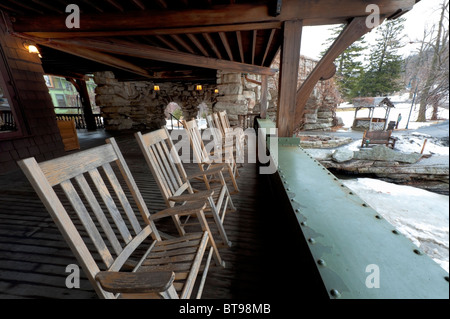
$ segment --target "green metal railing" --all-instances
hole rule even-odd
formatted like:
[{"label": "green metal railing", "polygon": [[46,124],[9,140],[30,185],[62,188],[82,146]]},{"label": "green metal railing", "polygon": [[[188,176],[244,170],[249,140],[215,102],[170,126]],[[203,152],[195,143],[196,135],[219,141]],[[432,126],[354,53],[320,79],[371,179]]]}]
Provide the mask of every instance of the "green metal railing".
[{"label": "green metal railing", "polygon": [[[284,214],[297,225],[298,235],[303,243],[318,272],[330,298],[363,299],[408,299],[449,298],[449,290],[448,273],[403,235],[366,203],[345,186],[322,165],[299,146],[299,138],[278,138],[276,143],[268,144],[268,149],[278,169],[271,177],[276,188],[277,197]],[[275,124],[267,120],[258,119],[259,128],[275,128]],[[292,259],[305,257],[299,250],[293,253]],[[311,275],[302,273],[305,278]]]}]

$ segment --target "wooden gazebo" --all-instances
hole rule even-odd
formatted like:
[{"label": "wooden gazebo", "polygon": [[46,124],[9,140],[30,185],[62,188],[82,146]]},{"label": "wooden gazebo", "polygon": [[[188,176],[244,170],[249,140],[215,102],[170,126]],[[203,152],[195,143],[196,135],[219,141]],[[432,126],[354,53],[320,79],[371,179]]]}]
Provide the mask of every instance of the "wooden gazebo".
[{"label": "wooden gazebo", "polygon": [[[353,105],[355,109],[354,121],[351,129],[360,130],[386,130],[389,116],[391,108],[395,107],[388,97],[361,97],[353,99]],[[357,113],[362,109],[369,109],[369,114],[365,117],[357,117]],[[375,110],[380,108],[384,109],[384,117],[374,117]]]}]

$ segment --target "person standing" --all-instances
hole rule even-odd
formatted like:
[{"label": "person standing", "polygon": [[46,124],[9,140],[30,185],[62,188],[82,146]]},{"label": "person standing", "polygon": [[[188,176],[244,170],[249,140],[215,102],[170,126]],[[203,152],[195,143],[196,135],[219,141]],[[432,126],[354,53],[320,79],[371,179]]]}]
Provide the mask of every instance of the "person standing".
[{"label": "person standing", "polygon": [[398,129],[399,124],[402,118],[401,113],[400,114],[399,112],[398,117],[396,124],[395,129]]}]

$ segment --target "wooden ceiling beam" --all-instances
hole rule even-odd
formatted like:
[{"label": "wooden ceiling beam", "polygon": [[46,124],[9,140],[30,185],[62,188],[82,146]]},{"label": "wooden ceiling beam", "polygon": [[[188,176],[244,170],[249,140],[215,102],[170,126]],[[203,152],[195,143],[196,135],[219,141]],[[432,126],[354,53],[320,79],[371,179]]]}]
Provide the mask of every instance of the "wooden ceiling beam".
[{"label": "wooden ceiling beam", "polygon": [[9,1],[12,3],[25,9],[30,10],[39,14],[43,15],[44,13],[43,11],[22,3],[20,2],[22,1]]},{"label": "wooden ceiling beam", "polygon": [[230,60],[233,61],[235,61],[234,60],[231,48],[228,41],[227,36],[224,32],[219,32],[219,35],[221,39],[223,45],[227,53]]},{"label": "wooden ceiling beam", "polygon": [[185,53],[150,46],[141,44],[133,43],[116,39],[112,40],[84,39],[69,39],[65,40],[52,40],[53,47],[57,44],[67,48],[68,47],[80,49],[83,48],[91,50],[105,51],[111,54],[115,54],[145,59],[191,66],[204,68],[237,72],[273,75],[277,70],[265,67],[251,65],[242,63],[211,58]]},{"label": "wooden ceiling beam", "polygon": [[42,1],[36,0],[31,0],[35,3],[51,11],[55,12],[59,14],[63,14],[63,11],[48,4]]},{"label": "wooden ceiling beam", "polygon": [[281,22],[276,21],[274,22],[252,23],[229,25],[207,26],[198,27],[178,28],[147,29],[141,30],[130,30],[108,31],[96,31],[88,32],[76,30],[64,32],[24,32],[24,34],[44,38],[50,38],[57,39],[61,38],[88,37],[90,38],[95,37],[128,36],[146,36],[161,35],[184,34],[192,34],[209,33],[222,32],[245,31],[272,29],[281,29]]},{"label": "wooden ceiling beam", "polygon": [[7,12],[11,12],[17,14],[22,14],[23,16],[24,12],[23,11],[10,7],[1,3],[0,4],[0,9],[3,9],[7,11]]},{"label": "wooden ceiling beam", "polygon": [[263,66],[265,61],[271,46],[276,29],[272,29],[268,40],[266,46],[265,45],[266,49],[261,63]]},{"label": "wooden ceiling beam", "polygon": [[93,1],[87,0],[82,0],[82,1],[90,6],[99,12],[102,13],[105,11],[102,9],[97,5],[92,2]]},{"label": "wooden ceiling beam", "polygon": [[[354,17],[369,15],[366,11],[367,1],[340,0],[337,5],[336,0],[284,0],[282,12],[276,17],[272,15],[266,4],[235,4],[216,6],[210,8],[178,10],[154,10],[138,11],[126,14],[120,13],[105,13],[100,16],[96,14],[83,14],[81,32],[93,31],[108,31],[195,27],[204,26],[227,25],[247,23],[256,23],[274,21],[285,21],[299,19],[306,21],[304,25],[308,25],[308,20],[320,19],[323,21],[340,19],[342,22]],[[65,14],[56,16],[16,16],[14,24],[14,32],[67,32],[65,21]],[[371,3],[380,6],[381,14],[390,15],[400,9],[412,8],[417,0],[372,0]]]},{"label": "wooden ceiling beam", "polygon": [[157,35],[156,38],[163,43],[168,47],[173,50],[175,51],[179,51],[177,47],[169,41],[163,37],[159,35]]},{"label": "wooden ceiling beam", "polygon": [[245,63],[244,54],[243,46],[242,41],[242,36],[240,31],[237,31],[236,34],[237,41],[240,55],[241,61],[243,63]]},{"label": "wooden ceiling beam", "polygon": [[218,59],[222,59],[222,56],[215,43],[211,37],[208,33],[202,33],[203,36],[210,46],[212,50],[213,50],[216,55]]},{"label": "wooden ceiling beam", "polygon": [[255,58],[256,48],[256,44],[257,34],[258,30],[253,30],[252,41],[252,58],[251,63],[254,64],[255,64]]},{"label": "wooden ceiling beam", "polygon": [[142,76],[148,77],[149,73],[144,69],[131,63],[107,54],[88,48],[78,47],[66,44],[43,40],[38,38],[32,38],[28,36],[17,34],[13,35],[35,42],[37,44],[77,56],[91,60],[100,63],[111,66],[115,68],[123,70],[129,72],[138,74]]},{"label": "wooden ceiling beam", "polygon": [[156,1],[160,7],[161,8],[163,9],[167,9],[168,6],[165,0],[156,0]]},{"label": "wooden ceiling beam", "polygon": [[132,1],[139,9],[144,10],[146,9],[145,5],[143,4],[141,0],[132,0]]},{"label": "wooden ceiling beam", "polygon": [[179,35],[170,35],[172,38],[173,39],[191,54],[195,54],[195,52],[187,42],[182,39]]},{"label": "wooden ceiling beam", "polygon": [[107,0],[107,2],[111,4],[111,6],[115,7],[117,9],[122,12],[124,12],[125,11],[123,7],[120,4],[113,0]]},{"label": "wooden ceiling beam", "polygon": [[197,48],[204,56],[209,57],[209,53],[207,51],[201,43],[194,34],[187,34],[187,36],[194,44]]}]

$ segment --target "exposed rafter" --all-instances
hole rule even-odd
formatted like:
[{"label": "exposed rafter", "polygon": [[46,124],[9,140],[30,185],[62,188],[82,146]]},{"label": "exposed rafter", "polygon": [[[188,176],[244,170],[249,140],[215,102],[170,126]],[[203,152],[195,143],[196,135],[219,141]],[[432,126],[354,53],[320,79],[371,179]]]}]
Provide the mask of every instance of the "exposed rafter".
[{"label": "exposed rafter", "polygon": [[[302,19],[305,25],[317,24],[344,23],[349,18],[366,15],[367,1],[341,0],[336,5],[336,0],[284,0],[281,13],[275,17],[269,14],[267,4],[233,4],[202,9],[170,10],[154,10],[138,11],[131,16],[119,13],[83,14],[82,32],[95,31],[141,30],[148,29],[179,28],[205,26],[230,25],[235,24],[269,22],[274,21],[285,21],[297,19]],[[67,32],[64,15],[52,16],[18,16],[14,23],[14,31],[19,32]],[[379,6],[382,14],[393,14],[399,9],[406,9],[411,7],[415,4],[415,0],[374,0],[370,2]],[[328,10],[323,8],[333,8]]]},{"label": "exposed rafter", "polygon": [[[104,55],[101,51],[107,52],[110,54],[115,54],[172,63],[212,69],[229,70],[229,71],[271,75],[275,73],[275,69],[236,62],[228,61],[205,57],[159,48],[137,43],[133,43],[116,39],[112,40],[90,39],[71,39],[46,41],[38,38],[33,39],[43,45],[52,47],[56,49],[68,50],[72,47],[81,50],[87,50]],[[31,37],[24,36],[25,38],[32,39]],[[20,36],[20,34],[15,35]]]}]

